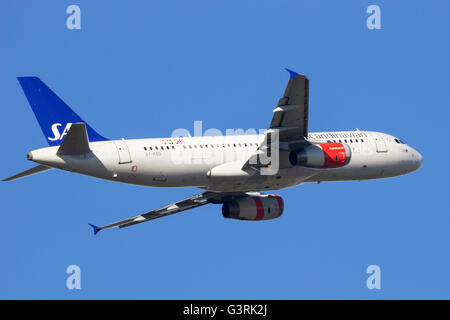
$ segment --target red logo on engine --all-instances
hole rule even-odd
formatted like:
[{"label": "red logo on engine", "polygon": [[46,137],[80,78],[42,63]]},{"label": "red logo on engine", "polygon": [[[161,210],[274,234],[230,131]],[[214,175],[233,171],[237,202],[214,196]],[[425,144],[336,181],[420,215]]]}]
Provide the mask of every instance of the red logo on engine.
[{"label": "red logo on engine", "polygon": [[348,163],[350,154],[347,154],[347,148],[341,143],[322,143],[324,144],[319,144],[322,149],[324,153],[324,168],[332,168],[339,167],[343,166]]}]

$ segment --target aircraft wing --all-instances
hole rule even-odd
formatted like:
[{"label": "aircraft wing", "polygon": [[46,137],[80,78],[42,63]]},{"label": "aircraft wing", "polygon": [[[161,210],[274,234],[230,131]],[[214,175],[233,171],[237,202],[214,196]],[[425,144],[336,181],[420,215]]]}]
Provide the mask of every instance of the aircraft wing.
[{"label": "aircraft wing", "polygon": [[[263,166],[258,163],[258,157],[263,154],[270,156],[270,150],[273,145],[274,149],[289,151],[299,145],[306,143],[308,131],[309,95],[309,81],[307,77],[288,69],[286,69],[291,75],[283,96],[279,101],[276,108],[273,110],[274,114],[264,140],[257,150],[244,165],[242,169],[251,167],[255,168]],[[276,145],[273,144],[277,141]]]},{"label": "aircraft wing", "polygon": [[207,191],[173,203],[130,218],[107,225],[99,227],[92,224],[89,225],[94,229],[94,234],[97,234],[101,230],[117,227],[122,228],[159,218],[190,209],[208,204],[209,203],[223,203],[223,201],[232,199],[241,198],[248,195],[245,193],[229,193],[211,192]]},{"label": "aircraft wing", "polygon": [[280,142],[289,142],[301,140],[307,138],[308,132],[309,93],[309,81],[307,77],[290,70],[286,69],[291,75],[283,96],[279,101],[276,108],[273,110],[274,114],[268,131],[275,130],[279,130],[279,138]]}]

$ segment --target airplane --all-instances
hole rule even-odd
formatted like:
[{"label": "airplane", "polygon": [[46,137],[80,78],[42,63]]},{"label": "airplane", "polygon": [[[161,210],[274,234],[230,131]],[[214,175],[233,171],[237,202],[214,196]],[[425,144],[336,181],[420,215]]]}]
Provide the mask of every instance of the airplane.
[{"label": "airplane", "polygon": [[283,199],[279,195],[263,193],[311,182],[378,179],[403,175],[419,169],[424,162],[421,154],[398,138],[388,134],[370,131],[308,132],[309,94],[309,79],[305,76],[286,68],[289,73],[289,79],[284,94],[278,102],[268,129],[263,133],[217,136],[181,136],[165,138],[110,140],[99,134],[83,120],[62,100],[37,77],[18,77],[19,82],[44,134],[49,146],[28,152],[27,159],[39,165],[3,180],[10,181],[55,168],[98,178],[130,184],[155,187],[195,187],[202,189],[202,193],[120,221],[99,227],[90,223],[95,235],[101,230],[117,227],[123,228],[208,204],[222,204],[222,213],[225,218],[253,221],[270,220],[281,216],[284,209]]}]

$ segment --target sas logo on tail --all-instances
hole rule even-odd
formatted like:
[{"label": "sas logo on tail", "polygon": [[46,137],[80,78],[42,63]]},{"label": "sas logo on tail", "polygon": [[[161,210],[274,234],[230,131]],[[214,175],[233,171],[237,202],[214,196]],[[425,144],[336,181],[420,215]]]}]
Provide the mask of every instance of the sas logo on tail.
[{"label": "sas logo on tail", "polygon": [[53,137],[47,137],[48,140],[52,141],[63,140],[63,139],[68,132],[72,124],[73,123],[67,123],[62,133],[61,134],[58,128],[63,126],[62,125],[61,123],[54,123],[51,127],[51,129],[53,133]]}]

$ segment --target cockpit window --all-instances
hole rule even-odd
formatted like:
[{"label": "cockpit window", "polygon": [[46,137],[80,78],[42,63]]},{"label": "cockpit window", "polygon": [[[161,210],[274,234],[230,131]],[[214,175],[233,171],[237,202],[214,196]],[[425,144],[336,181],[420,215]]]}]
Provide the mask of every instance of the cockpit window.
[{"label": "cockpit window", "polygon": [[394,139],[395,141],[396,142],[400,144],[405,144],[403,141],[396,138]]}]

